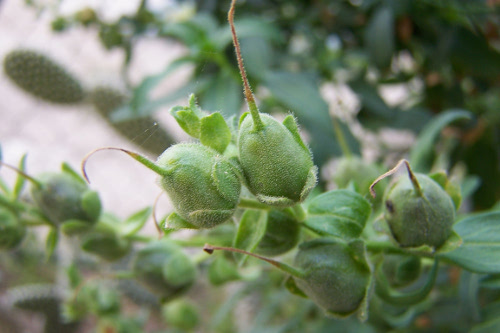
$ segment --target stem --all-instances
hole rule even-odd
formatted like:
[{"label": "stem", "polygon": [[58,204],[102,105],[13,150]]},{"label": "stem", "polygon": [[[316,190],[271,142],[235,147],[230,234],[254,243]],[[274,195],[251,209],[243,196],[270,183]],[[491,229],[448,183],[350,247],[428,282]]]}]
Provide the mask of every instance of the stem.
[{"label": "stem", "polygon": [[344,133],[341,128],[340,124],[338,120],[334,115],[332,118],[332,122],[334,127],[335,135],[337,139],[341,149],[344,156],[348,157],[352,157],[352,153],[350,150],[345,138]]},{"label": "stem", "polygon": [[251,256],[267,262],[281,270],[295,277],[300,278],[304,278],[304,272],[295,268],[291,266],[271,259],[243,250],[236,248],[216,246],[210,245],[206,243],[203,249],[206,253],[212,254],[214,250],[221,250],[239,253]]},{"label": "stem", "polygon": [[292,207],[292,208],[295,214],[295,216],[298,221],[298,222],[302,222],[307,218],[307,214],[301,204],[298,204]]},{"label": "stem", "polygon": [[246,71],[244,67],[243,60],[241,53],[240,45],[237,37],[234,25],[234,16],[235,4],[237,0],[232,0],[228,14],[228,21],[230,26],[233,42],[235,49],[238,65],[243,82],[244,86],[244,92],[250,111],[252,117],[254,122],[254,128],[257,130],[261,130],[264,126],[264,125],[260,117],[258,108],[255,101],[247,76]]},{"label": "stem", "polygon": [[402,248],[396,246],[390,242],[386,241],[365,241],[366,249],[371,252],[375,253],[379,253],[381,252],[386,253],[401,254],[405,254],[416,255],[421,257],[434,258],[433,254],[420,251],[420,252],[413,251]]},{"label": "stem", "polygon": [[137,161],[156,173],[161,176],[165,176],[165,170],[154,163],[145,157],[141,155],[125,149],[113,147],[105,147],[99,148],[94,150],[85,156],[82,162],[81,167],[83,175],[86,181],[90,184],[90,181],[87,174],[86,169],[86,164],[89,158],[95,153],[102,150],[115,150],[123,152],[127,154],[133,158]]},{"label": "stem", "polygon": [[369,189],[371,194],[375,199],[376,195],[376,194],[373,188],[378,182],[391,175],[395,173],[399,167],[403,164],[405,164],[407,168],[409,177],[416,192],[418,196],[423,196],[423,193],[419,184],[414,174],[411,169],[410,165],[408,161],[404,159],[401,159],[394,168],[388,171],[380,176],[371,184]]},{"label": "stem", "polygon": [[270,210],[271,208],[267,205],[260,202],[256,200],[248,198],[241,198],[239,204],[238,202],[238,207],[241,208],[253,209],[262,210]]},{"label": "stem", "polygon": [[4,162],[0,161],[0,165],[2,165],[16,172],[27,179],[29,181],[39,188],[43,187],[43,185],[41,182],[30,176],[21,170],[14,166],[8,164]]}]

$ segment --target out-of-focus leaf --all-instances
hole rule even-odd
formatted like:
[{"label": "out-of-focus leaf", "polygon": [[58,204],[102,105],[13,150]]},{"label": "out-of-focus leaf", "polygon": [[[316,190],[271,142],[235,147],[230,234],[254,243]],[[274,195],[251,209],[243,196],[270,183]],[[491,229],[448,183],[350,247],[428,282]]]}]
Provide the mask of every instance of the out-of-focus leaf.
[{"label": "out-of-focus leaf", "polygon": [[[13,188],[12,195],[13,200],[17,200],[19,197],[24,187],[26,180],[26,179],[23,175],[19,174],[18,174]],[[25,154],[24,154],[21,159],[18,165],[18,169],[24,172],[25,170],[26,159],[27,155]]]},{"label": "out-of-focus leaf", "polygon": [[270,68],[274,58],[273,51],[269,42],[262,38],[254,37],[242,39],[240,40],[242,56],[244,60],[245,69],[249,75],[258,78],[262,78],[267,72]]},{"label": "out-of-focus leaf", "polygon": [[495,274],[493,273],[500,273],[500,212],[489,212],[471,216],[460,221],[454,225],[455,231],[459,234],[463,241],[463,245],[453,251],[442,254],[440,256],[472,272]]},{"label": "out-of-focus leaf", "polygon": [[142,228],[148,219],[151,215],[152,209],[151,207],[147,207],[130,216],[122,223],[120,225],[120,231],[121,235],[126,236],[124,237],[133,235],[142,229]]},{"label": "out-of-focus leaf", "polygon": [[[320,165],[334,154],[341,155],[341,149],[336,139],[331,118],[330,118],[328,106],[325,101],[321,98],[316,84],[309,79],[306,75],[298,73],[269,71],[265,76],[262,83],[269,89],[275,98],[297,116],[299,124],[308,130],[312,140],[311,145],[316,163]],[[359,154],[359,144],[346,125],[341,124],[343,134],[352,153]]]},{"label": "out-of-focus leaf", "polygon": [[[261,210],[246,210],[242,216],[234,242],[234,247],[250,252],[253,252],[264,235],[266,230],[267,222],[267,211]],[[235,254],[238,259],[239,265],[243,264],[247,256],[236,253]]]},{"label": "out-of-focus leaf", "polygon": [[208,276],[209,280],[213,285],[218,286],[230,281],[232,281],[240,279],[240,275],[235,264],[231,262],[222,255],[220,255],[211,263],[208,269]]},{"label": "out-of-focus leaf", "polygon": [[210,79],[206,89],[200,97],[200,104],[204,110],[211,111],[218,111],[226,118],[240,113],[243,100],[242,85],[240,81],[235,79],[235,77],[230,75],[224,71],[221,71],[214,77]]},{"label": "out-of-focus leaf", "polygon": [[365,32],[365,43],[372,62],[380,69],[385,69],[390,66],[395,47],[394,19],[394,15],[391,8],[383,6],[377,9],[369,22]]},{"label": "out-of-focus leaf", "polygon": [[58,230],[55,228],[50,228],[49,232],[47,235],[45,243],[45,249],[46,253],[45,254],[46,260],[50,259],[57,245],[59,237]]},{"label": "out-of-focus leaf", "polygon": [[[239,39],[243,39],[249,37],[260,37],[270,41],[279,42],[283,39],[279,30],[270,22],[261,18],[243,18],[241,19],[235,20],[235,29]],[[232,42],[232,38],[230,30],[228,26],[224,26],[217,31],[210,39],[217,45],[217,49],[222,50]]]},{"label": "out-of-focus leaf", "polygon": [[421,132],[416,142],[412,147],[410,154],[410,161],[413,169],[418,172],[428,172],[432,166],[435,154],[435,144],[443,128],[455,121],[472,118],[470,112],[463,110],[450,110],[440,114],[431,121]]},{"label": "out-of-focus leaf", "polygon": [[371,207],[369,202],[360,195],[352,191],[346,190],[334,190],[322,194],[312,199],[308,206],[307,220],[305,221],[305,225],[316,232],[323,235],[336,236],[345,239],[356,238],[360,236],[371,213]]}]

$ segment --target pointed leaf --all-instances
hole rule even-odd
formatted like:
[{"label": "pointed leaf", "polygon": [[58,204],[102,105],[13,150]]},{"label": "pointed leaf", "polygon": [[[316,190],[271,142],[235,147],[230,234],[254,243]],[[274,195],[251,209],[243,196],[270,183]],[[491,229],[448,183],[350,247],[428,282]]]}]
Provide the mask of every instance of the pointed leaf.
[{"label": "pointed leaf", "polygon": [[391,7],[382,6],[376,10],[366,28],[365,41],[368,53],[373,63],[380,69],[385,69],[390,66],[395,47],[394,14]]},{"label": "pointed leaf", "polygon": [[347,190],[334,190],[322,194],[312,199],[308,207],[308,217],[305,223],[307,227],[322,235],[328,235],[346,238],[356,238],[360,236],[371,213],[371,206],[369,202],[360,195],[354,192]]},{"label": "pointed leaf", "polygon": [[225,117],[229,117],[233,115],[239,115],[243,101],[243,95],[240,81],[236,80],[234,76],[230,75],[224,71],[211,78],[207,87],[202,93],[200,97],[200,103],[203,109],[210,111],[218,111]]},{"label": "pointed leaf", "polygon": [[[264,235],[266,230],[267,222],[267,211],[259,210],[246,210],[242,216],[234,242],[234,247],[251,252],[253,252]],[[247,256],[239,254],[235,254],[239,261],[239,265],[243,264]]]},{"label": "pointed leaf", "polygon": [[[23,189],[26,182],[26,178],[20,174],[18,174],[13,188],[12,195],[13,199],[16,200],[18,199]],[[24,154],[21,159],[18,166],[18,169],[24,172],[25,170],[25,164],[27,155],[25,154]]]},{"label": "pointed leaf", "polygon": [[73,236],[85,233],[92,229],[93,226],[86,221],[74,220],[66,220],[61,226],[61,230],[65,235],[69,236]]},{"label": "pointed leaf", "polygon": [[177,106],[172,108],[169,112],[174,118],[182,129],[189,135],[195,138],[199,138],[200,134],[200,120],[198,116],[190,107]]},{"label": "pointed leaf", "polygon": [[77,180],[83,184],[87,185],[87,184],[84,178],[67,163],[65,162],[63,162],[61,167],[62,171],[67,173],[71,175],[76,180]]},{"label": "pointed leaf", "polygon": [[81,198],[81,204],[83,209],[89,218],[89,222],[96,222],[99,217],[101,213],[102,208],[100,199],[98,193],[95,191],[86,191]]},{"label": "pointed leaf", "polygon": [[432,165],[434,159],[435,149],[435,144],[443,128],[447,126],[453,122],[458,120],[469,119],[471,118],[471,113],[464,110],[450,110],[445,112],[444,112],[437,116],[428,124],[425,127],[420,134],[416,142],[413,146],[410,152],[410,160],[413,170],[419,172],[428,172]]},{"label": "pointed leaf", "polygon": [[285,286],[288,291],[293,294],[304,298],[308,298],[306,294],[297,286],[293,277],[291,276],[290,276],[286,279],[285,284]]},{"label": "pointed leaf", "polygon": [[48,261],[52,255],[56,247],[58,242],[59,236],[57,228],[50,228],[49,232],[47,235],[45,243],[46,259]]},{"label": "pointed leaf", "polygon": [[151,215],[152,211],[152,207],[147,207],[129,216],[120,226],[120,231],[121,235],[125,236],[125,237],[133,235],[140,231]]},{"label": "pointed leaf", "polygon": [[202,118],[201,117],[200,134],[200,142],[204,145],[212,148],[222,154],[231,141],[231,132],[229,127],[221,114],[216,112]]},{"label": "pointed leaf", "polygon": [[170,232],[171,230],[188,229],[198,229],[198,228],[182,218],[182,217],[177,214],[178,213],[172,212],[162,224],[161,222],[161,229],[165,231],[166,232]]},{"label": "pointed leaf", "polygon": [[468,217],[458,222],[454,225],[454,229],[463,240],[463,245],[453,251],[438,255],[439,256],[460,266],[473,272],[482,273],[500,273],[500,212],[487,212]]}]

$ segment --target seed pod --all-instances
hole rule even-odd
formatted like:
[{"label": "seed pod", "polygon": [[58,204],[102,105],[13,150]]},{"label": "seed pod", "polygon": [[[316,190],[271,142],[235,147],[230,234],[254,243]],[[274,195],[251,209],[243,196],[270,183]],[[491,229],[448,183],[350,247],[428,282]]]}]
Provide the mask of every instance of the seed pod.
[{"label": "seed pod", "polygon": [[276,256],[287,252],[295,247],[299,241],[300,231],[300,227],[297,220],[282,212],[277,210],[272,210],[268,212],[266,230],[264,235],[259,242],[255,251],[256,253],[267,256]]},{"label": "seed pod", "polygon": [[317,304],[331,314],[339,316],[346,316],[355,312],[359,309],[366,296],[370,280],[370,270],[364,258],[357,253],[355,249],[347,244],[331,239],[317,239],[302,243],[295,258],[295,266],[304,272],[301,278],[293,277],[297,286],[310,298]]},{"label": "seed pod", "polygon": [[200,320],[198,312],[195,306],[185,300],[181,299],[180,300],[176,300],[165,305],[162,310],[163,317],[168,325],[171,325],[182,330],[190,331],[194,329],[198,326]]},{"label": "seed pod", "polygon": [[100,214],[101,208],[100,200],[96,192],[90,190],[83,181],[66,172],[60,173],[48,173],[38,176],[39,186],[32,186],[31,193],[34,200],[42,212],[53,224],[58,225],[70,220],[76,220],[87,223],[89,226],[94,224],[97,220]]},{"label": "seed pod", "polygon": [[124,105],[127,101],[127,97],[121,92],[111,87],[95,87],[89,94],[90,101],[101,116],[122,136],[132,142],[137,144],[142,148],[156,155],[160,155],[166,149],[175,142],[171,137],[158,123],[153,117],[149,116],[134,117],[134,118],[117,121],[112,121],[110,118],[112,112]]},{"label": "seed pod", "polygon": [[238,141],[239,157],[248,189],[262,202],[270,205],[283,207],[292,206],[303,201],[314,187],[316,183],[317,169],[313,163],[311,153],[300,137],[297,125],[293,117],[289,116],[281,123],[271,116],[264,114],[258,114],[262,126],[255,125],[257,121],[247,113],[242,116],[240,123]]},{"label": "seed pod", "polygon": [[160,182],[161,187],[166,191],[171,199],[177,213],[184,219],[198,228],[210,228],[226,221],[234,214],[238,203],[241,186],[237,171],[232,163],[212,149],[198,144],[178,144],[169,148],[158,158],[157,165],[162,168],[163,172]]},{"label": "seed pod", "polygon": [[452,226],[455,220],[455,207],[450,197],[439,184],[424,174],[413,173],[407,161],[403,160],[393,169],[376,180],[372,186],[380,179],[392,173],[404,162],[407,166],[409,177],[402,177],[387,189],[384,199],[385,205],[385,212],[384,216],[389,226],[394,239],[403,247],[418,247],[424,245],[430,246],[436,249],[443,245],[452,233]]},{"label": "seed pod", "polygon": [[194,284],[196,273],[196,269],[194,265],[181,248],[174,244],[164,240],[150,243],[137,253],[132,265],[132,269],[137,279],[152,292],[160,297],[162,302],[166,302],[185,293]]},{"label": "seed pod", "polygon": [[18,86],[25,91],[48,102],[64,104],[69,104],[81,102],[84,97],[84,89],[79,81],[58,64],[48,57],[35,51],[21,49],[12,51],[8,53],[4,60],[4,70],[8,77]]},{"label": "seed pod", "polygon": [[240,249],[205,245],[204,250],[210,254],[215,250],[226,250],[254,256],[271,264],[291,275],[286,284],[291,292],[309,297],[329,314],[338,317],[346,317],[357,312],[362,320],[366,318],[367,295],[371,284],[371,270],[366,260],[364,244],[359,240],[348,243],[331,238],[318,238],[300,244],[295,258],[293,267]]},{"label": "seed pod", "polygon": [[5,208],[0,207],[0,250],[9,250],[14,248],[21,243],[26,233],[26,228],[21,224],[16,216],[12,212]]}]

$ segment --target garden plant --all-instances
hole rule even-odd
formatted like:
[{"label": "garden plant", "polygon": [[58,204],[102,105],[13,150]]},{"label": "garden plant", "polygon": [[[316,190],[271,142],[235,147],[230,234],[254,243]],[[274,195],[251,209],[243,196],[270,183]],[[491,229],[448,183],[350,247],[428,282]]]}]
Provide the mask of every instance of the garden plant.
[{"label": "garden plant", "polygon": [[[82,159],[81,169],[63,162],[60,170],[33,176],[26,155],[19,161],[0,160],[0,271],[7,276],[0,284],[4,299],[16,310],[42,314],[45,332],[500,332],[500,9],[496,1],[361,0],[357,1],[204,1],[192,1],[193,14],[181,20],[165,20],[142,0],[136,14],[105,23],[90,7],[70,17],[56,17],[51,26],[57,34],[79,26],[95,30],[106,49],[122,49],[126,55],[122,73],[127,92],[108,86],[84,87],[79,79],[47,55],[32,49],[14,49],[3,59],[4,73],[19,89],[47,104],[90,104],[115,131],[137,143],[142,134],[148,137],[134,151],[120,147],[97,147]],[[95,189],[89,164],[99,165],[98,155],[120,151],[158,175],[158,184],[174,208],[165,216],[157,216],[155,204],[122,219],[106,209]],[[137,40],[150,32],[187,45],[187,54],[168,65],[166,69],[134,86],[126,75]],[[379,139],[375,139],[376,158],[367,158],[367,142],[386,128],[414,133],[413,145],[400,150]],[[150,91],[185,63],[193,65],[192,77],[180,89],[153,100]],[[179,143],[164,127],[148,132],[156,123],[154,111],[180,98],[187,102],[170,108],[170,116],[191,139]],[[327,104],[328,92],[347,88],[359,101],[358,111],[348,113],[341,97]],[[407,89],[407,99],[391,105],[382,94],[383,87],[397,84]],[[145,223],[154,223],[157,234],[144,234]],[[6,173],[17,175],[13,183],[2,179]],[[41,228],[47,231],[42,242],[37,231]],[[66,247],[73,248],[71,257],[64,254]],[[15,276],[30,276],[21,284]]]}]

